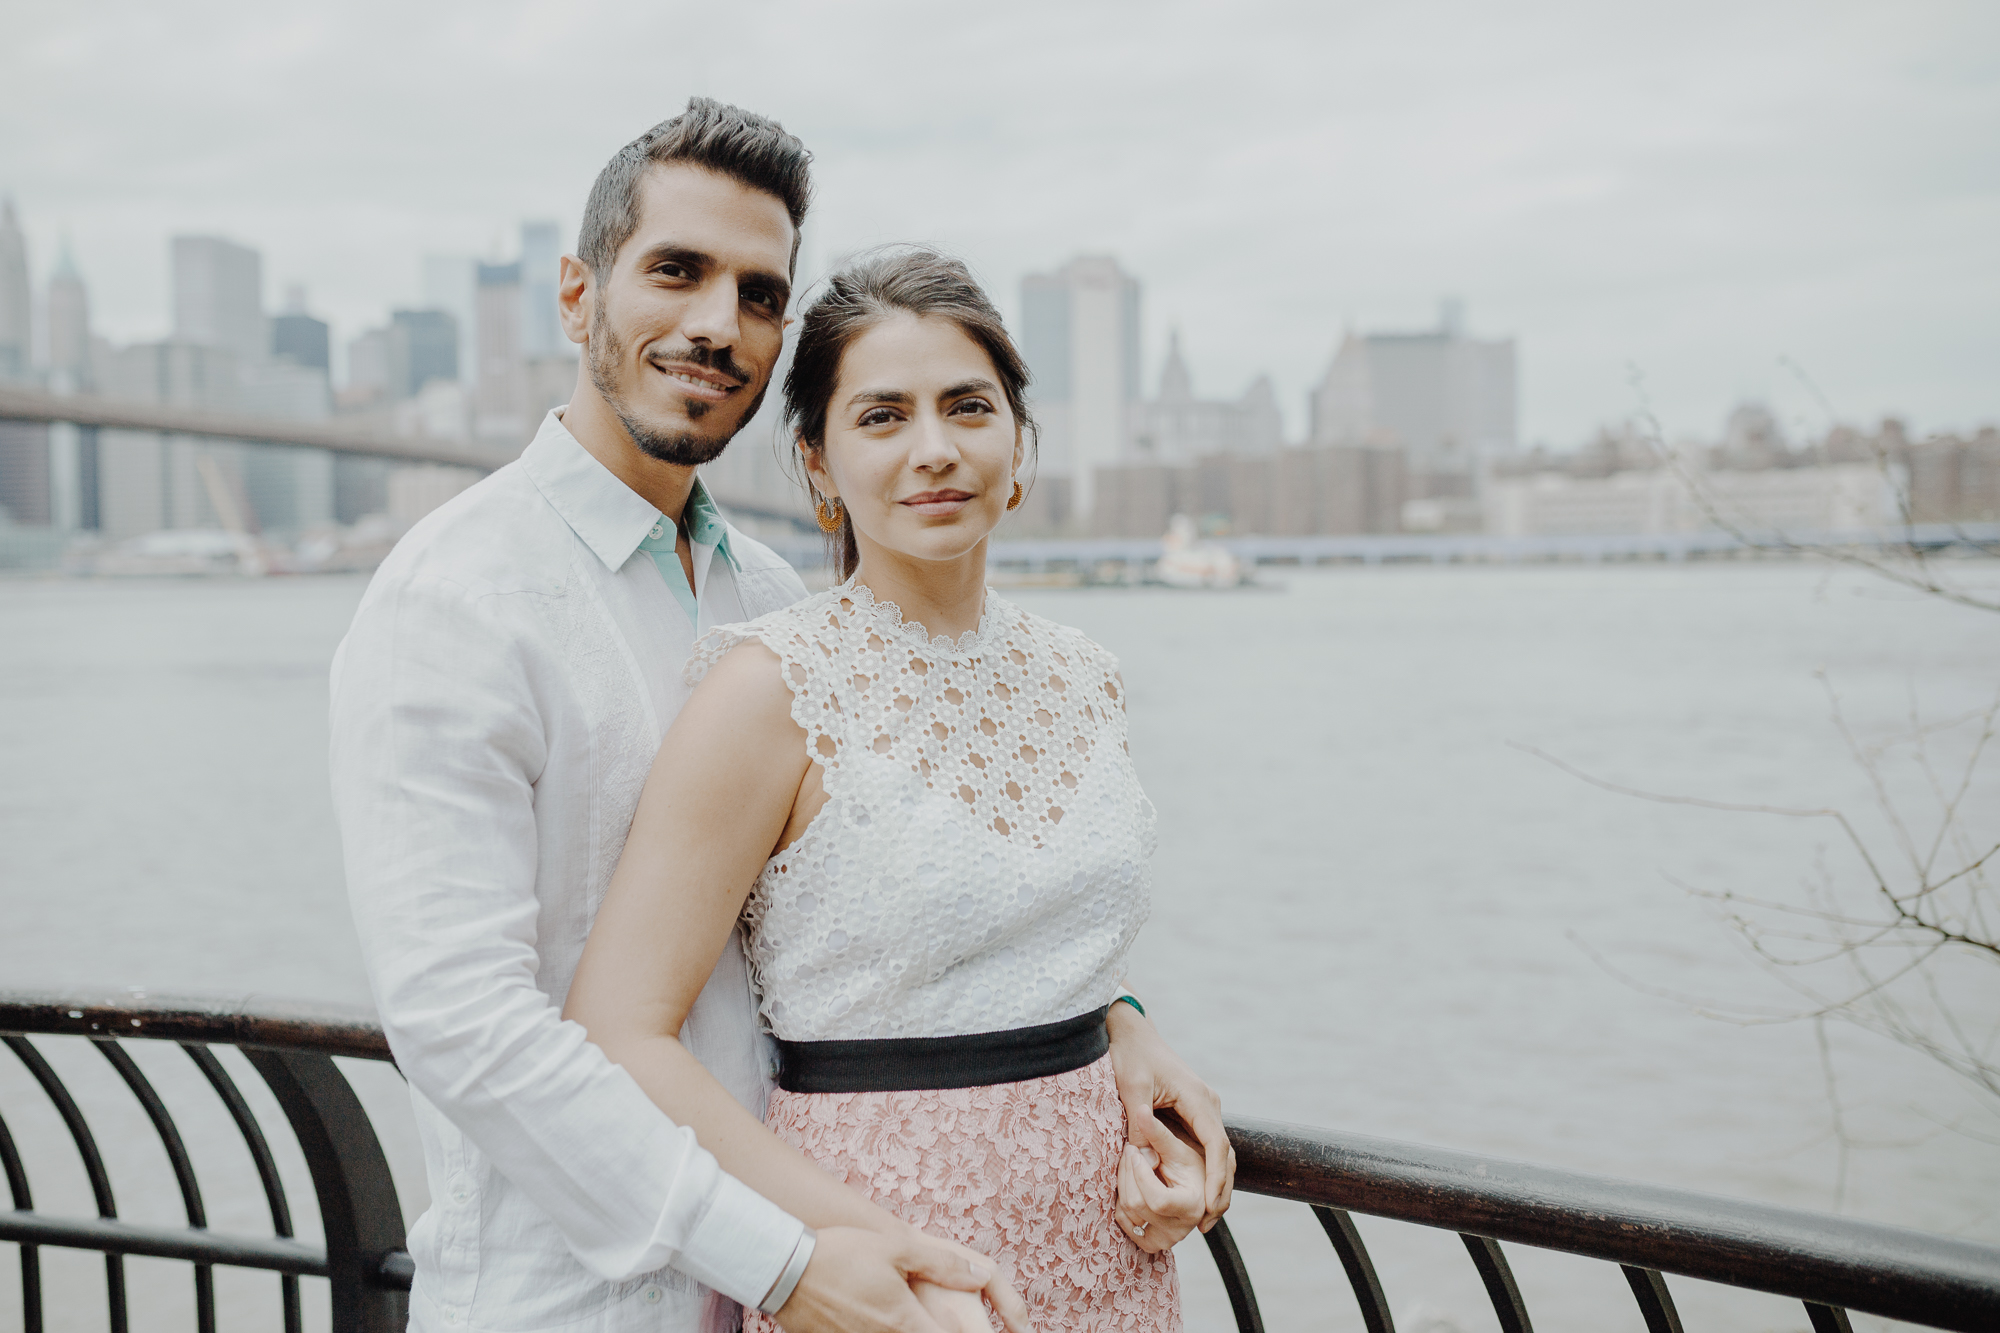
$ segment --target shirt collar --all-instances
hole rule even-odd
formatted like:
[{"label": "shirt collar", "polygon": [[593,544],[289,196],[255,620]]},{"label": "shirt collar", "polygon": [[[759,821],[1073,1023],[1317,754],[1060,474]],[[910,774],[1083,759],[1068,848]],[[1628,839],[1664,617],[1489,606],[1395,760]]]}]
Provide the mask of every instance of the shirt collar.
[{"label": "shirt collar", "polygon": [[[662,518],[661,513],[608,470],[575,439],[560,419],[561,408],[551,410],[521,458],[522,467],[552,507],[611,572],[621,568]],[[738,562],[729,548],[727,527],[698,477],[685,512],[692,541],[715,546],[736,570]]]},{"label": "shirt collar", "polygon": [[740,572],[740,567],[731,549],[727,526],[701,479],[696,477],[684,511],[685,526],[691,543],[712,546],[728,563],[732,570]]}]

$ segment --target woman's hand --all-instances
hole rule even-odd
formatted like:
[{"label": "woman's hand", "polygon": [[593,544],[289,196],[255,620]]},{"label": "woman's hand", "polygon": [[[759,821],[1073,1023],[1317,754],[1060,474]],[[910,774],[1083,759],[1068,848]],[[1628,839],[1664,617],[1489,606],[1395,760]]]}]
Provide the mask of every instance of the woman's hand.
[{"label": "woman's hand", "polygon": [[[1156,1160],[1178,1171],[1182,1155],[1193,1152],[1155,1112],[1169,1108],[1192,1134],[1200,1150],[1201,1210],[1197,1225],[1205,1234],[1229,1207],[1236,1161],[1222,1123],[1219,1098],[1162,1039],[1150,1020],[1128,1004],[1114,1002],[1106,1020],[1116,1085],[1128,1116],[1128,1155],[1133,1148],[1150,1149]],[[1152,1212],[1143,1190],[1130,1200],[1125,1197],[1125,1165],[1121,1163],[1120,1225],[1145,1249],[1162,1248],[1143,1244],[1155,1225],[1171,1228],[1180,1218]],[[1128,1213],[1134,1225],[1123,1225]]]},{"label": "woman's hand", "polygon": [[1164,1157],[1150,1148],[1127,1142],[1119,1165],[1119,1200],[1115,1213],[1121,1229],[1141,1250],[1156,1254],[1177,1244],[1204,1222],[1202,1154],[1169,1134],[1173,1146]]}]

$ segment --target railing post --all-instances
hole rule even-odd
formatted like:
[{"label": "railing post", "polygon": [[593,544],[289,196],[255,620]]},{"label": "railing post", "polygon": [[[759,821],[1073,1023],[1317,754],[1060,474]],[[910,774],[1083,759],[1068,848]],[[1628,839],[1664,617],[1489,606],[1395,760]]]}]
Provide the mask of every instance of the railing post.
[{"label": "railing post", "polygon": [[326,1055],[244,1047],[243,1053],[275,1094],[308,1161],[324,1225],[334,1333],[402,1333],[407,1323],[407,1293],[384,1288],[379,1277],[385,1257],[404,1246],[405,1236],[400,1203],[383,1151],[358,1097],[331,1058]]}]

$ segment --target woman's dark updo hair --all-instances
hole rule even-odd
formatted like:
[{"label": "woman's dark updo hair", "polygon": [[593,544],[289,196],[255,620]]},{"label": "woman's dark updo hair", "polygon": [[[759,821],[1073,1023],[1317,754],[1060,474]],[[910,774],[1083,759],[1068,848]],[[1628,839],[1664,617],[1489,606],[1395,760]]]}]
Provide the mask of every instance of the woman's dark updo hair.
[{"label": "woman's dark updo hair", "polygon": [[[1030,375],[998,312],[965,265],[957,259],[924,247],[898,247],[869,253],[830,279],[803,315],[792,363],[784,383],[786,433],[816,455],[825,448],[827,419],[845,351],[860,336],[897,312],[949,319],[989,355],[1020,432],[1024,433],[1032,457],[1038,430],[1025,400]],[[843,505],[840,529],[828,535],[830,561],[843,581],[855,571],[859,557],[851,519]]]}]

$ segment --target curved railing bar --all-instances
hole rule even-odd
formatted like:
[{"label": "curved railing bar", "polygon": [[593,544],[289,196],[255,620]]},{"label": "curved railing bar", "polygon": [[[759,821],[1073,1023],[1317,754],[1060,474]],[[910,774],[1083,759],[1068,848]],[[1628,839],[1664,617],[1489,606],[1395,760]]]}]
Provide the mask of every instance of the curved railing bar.
[{"label": "curved railing bar", "polygon": [[117,1214],[111,1184],[93,1135],[81,1111],[63,1083],[36,1047],[23,1036],[7,1035],[0,1038],[15,1054],[40,1085],[64,1122],[82,1159],[100,1218],[115,1218]]},{"label": "curved railing bar", "polygon": [[1852,1328],[1846,1310],[1806,1301],[1805,1306],[1813,1333],[1852,1333]]},{"label": "curved railing bar", "polygon": [[1394,1333],[1393,1319],[1383,1290],[1365,1245],[1350,1215],[1343,1210],[1314,1204],[1312,1210],[1341,1261],[1359,1305],[1366,1333]]},{"label": "curved railing bar", "polygon": [[[40,1285],[39,1248],[32,1244],[19,1244],[24,1333],[42,1333],[43,1322]],[[33,1212],[33,1203],[29,1181],[4,1117],[0,1117],[0,1168],[6,1175],[13,1207],[16,1211]]]},{"label": "curved railing bar", "polygon": [[1282,1123],[1230,1117],[1228,1127],[1238,1160],[1236,1188],[1587,1256],[1968,1333],[2000,1327],[2000,1251],[1956,1238],[1646,1184],[1607,1179],[1461,1152]]},{"label": "curved railing bar", "polygon": [[[126,1083],[151,1121],[165,1151],[179,1187],[189,1228],[206,1229],[207,1225],[199,1184],[178,1128],[160,1096],[129,1053],[115,1039],[105,1038],[92,1042]],[[194,1269],[197,1333],[215,1333],[213,1269],[207,1264],[195,1264]]]},{"label": "curved railing bar", "polygon": [[1532,1326],[1526,1307],[1508,1263],[1497,1242],[1490,1238],[1461,1232],[1460,1237],[1478,1271],[1496,1313],[1502,1333],[1532,1333]]},{"label": "curved railing bar", "polygon": [[[199,1043],[184,1042],[179,1045],[202,1072],[236,1124],[256,1167],[270,1210],[275,1236],[290,1239],[294,1234],[286,1194],[265,1135],[237,1085],[211,1050]],[[281,1274],[281,1297],[285,1333],[301,1333],[302,1316],[297,1275]]]},{"label": "curved railing bar", "polygon": [[1684,1333],[1677,1311],[1662,1275],[1656,1270],[1627,1265],[1620,1266],[1640,1308],[1648,1333]]},{"label": "curved railing bar", "polygon": [[[116,1219],[116,1207],[107,1172],[89,1126],[70,1093],[37,1048],[23,1036],[9,1034],[0,1037],[35,1077],[63,1120],[83,1161],[101,1219]],[[122,1256],[108,1251],[105,1255],[108,1316],[111,1333],[129,1333]]]},{"label": "curved railing bar", "polygon": [[1264,1333],[1264,1326],[1246,1266],[1225,1222],[1218,1220],[1203,1237],[1221,1277],[1239,1333]]},{"label": "curved railing bar", "polygon": [[408,1321],[406,1289],[392,1284],[391,1257],[407,1250],[402,1210],[387,1159],[365,1109],[348,1080],[324,1052],[248,1047],[242,1052],[276,1098],[306,1159],[324,1224],[326,1264],[338,1333],[401,1333]]}]

